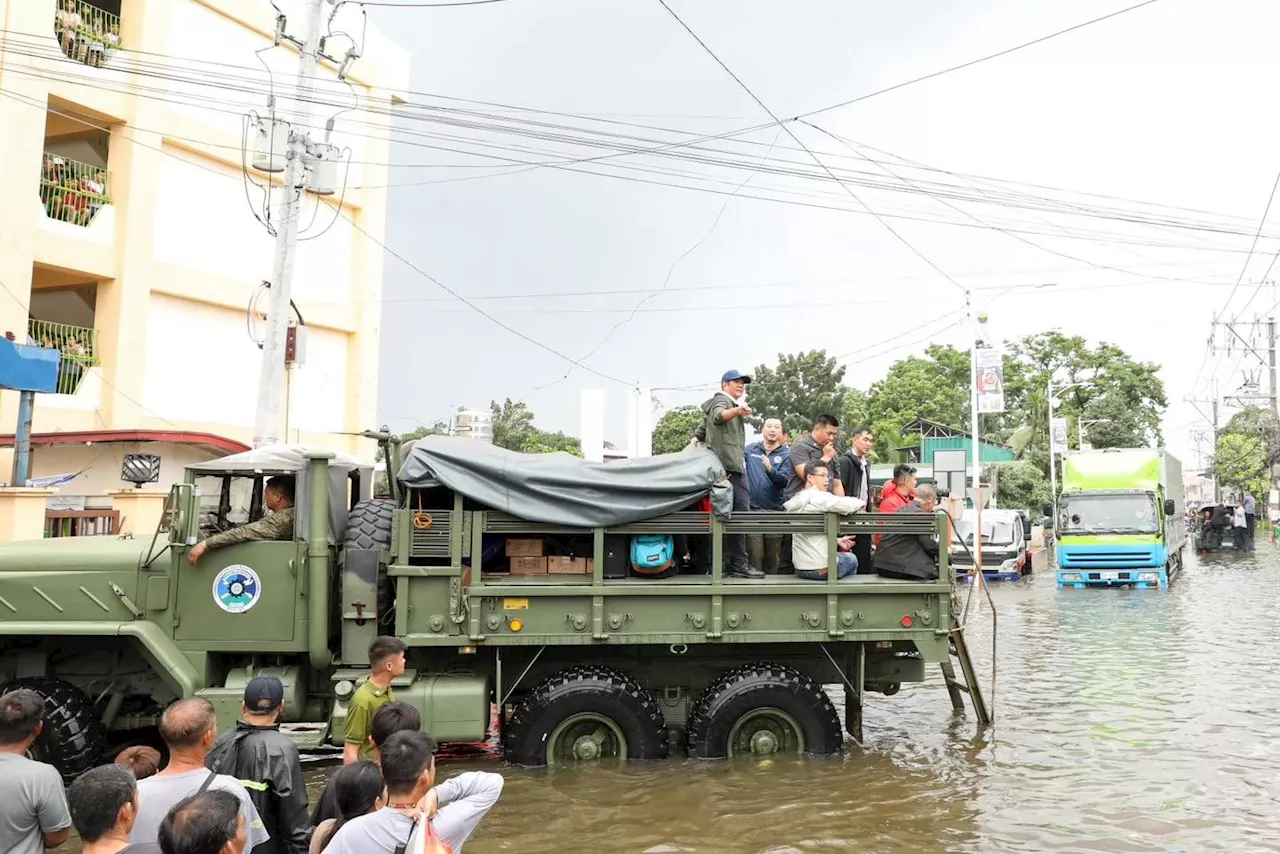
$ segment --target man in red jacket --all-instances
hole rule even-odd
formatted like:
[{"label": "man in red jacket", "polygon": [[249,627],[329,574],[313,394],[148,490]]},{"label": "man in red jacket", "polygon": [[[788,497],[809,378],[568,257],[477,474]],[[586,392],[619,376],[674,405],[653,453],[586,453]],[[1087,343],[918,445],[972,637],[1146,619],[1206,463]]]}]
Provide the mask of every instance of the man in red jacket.
[{"label": "man in red jacket", "polygon": [[[915,499],[916,475],[916,468],[906,464],[898,464],[894,469],[892,481],[887,482],[883,487],[878,512],[884,514],[896,512]],[[874,539],[877,546],[879,545],[882,535],[877,534]]]}]

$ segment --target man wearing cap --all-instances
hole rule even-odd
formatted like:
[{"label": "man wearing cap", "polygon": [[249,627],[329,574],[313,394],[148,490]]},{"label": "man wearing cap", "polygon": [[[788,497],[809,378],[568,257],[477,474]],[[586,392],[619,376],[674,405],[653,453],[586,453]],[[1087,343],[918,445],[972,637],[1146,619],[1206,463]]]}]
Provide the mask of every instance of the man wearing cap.
[{"label": "man wearing cap", "polygon": [[206,757],[206,767],[215,772],[236,777],[245,786],[270,836],[269,840],[252,849],[255,854],[307,854],[311,828],[308,813],[308,798],[297,749],[292,740],[279,731],[279,722],[284,710],[284,686],[276,676],[256,676],[249,681],[243,696],[242,716],[232,731],[221,736]]},{"label": "man wearing cap", "polygon": [[[745,418],[752,414],[751,407],[740,402],[752,378],[732,369],[722,376],[721,391],[703,404],[704,422],[698,429],[696,437],[718,456],[726,471],[733,487],[733,511],[746,511],[750,510],[750,495],[745,474]],[[749,564],[745,535],[729,535],[724,538],[725,546],[726,575],[743,578],[762,579],[765,573]]]}]

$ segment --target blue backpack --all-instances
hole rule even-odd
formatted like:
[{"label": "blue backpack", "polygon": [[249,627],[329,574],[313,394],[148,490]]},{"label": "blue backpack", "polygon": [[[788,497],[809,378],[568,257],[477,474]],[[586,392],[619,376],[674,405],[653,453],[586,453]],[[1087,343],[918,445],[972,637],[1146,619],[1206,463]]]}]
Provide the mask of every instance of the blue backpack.
[{"label": "blue backpack", "polygon": [[637,573],[643,575],[657,575],[665,572],[672,567],[674,559],[674,538],[668,535],[636,535],[631,538],[630,553],[631,568]]}]

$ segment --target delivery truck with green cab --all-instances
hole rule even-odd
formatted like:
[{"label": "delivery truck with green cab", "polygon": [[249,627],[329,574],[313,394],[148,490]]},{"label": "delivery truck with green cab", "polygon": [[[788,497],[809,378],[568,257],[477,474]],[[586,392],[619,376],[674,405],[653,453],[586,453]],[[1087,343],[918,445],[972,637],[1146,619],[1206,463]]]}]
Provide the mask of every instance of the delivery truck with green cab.
[{"label": "delivery truck with green cab", "polygon": [[1111,587],[1165,588],[1182,568],[1186,537],[1181,462],[1161,448],[1083,450],[1066,455],[1063,471],[1063,487],[1055,507],[1045,507],[1056,519],[1057,580],[1059,588]]}]

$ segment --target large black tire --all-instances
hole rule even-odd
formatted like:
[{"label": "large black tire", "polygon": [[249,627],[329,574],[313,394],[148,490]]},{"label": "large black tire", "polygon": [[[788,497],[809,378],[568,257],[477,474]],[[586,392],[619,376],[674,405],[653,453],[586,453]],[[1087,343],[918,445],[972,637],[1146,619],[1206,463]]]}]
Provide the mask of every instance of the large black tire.
[{"label": "large black tire", "polygon": [[[664,758],[667,752],[667,738],[662,714],[652,694],[626,673],[598,665],[581,665],[568,668],[549,677],[524,697],[504,727],[503,752],[507,761],[524,766],[539,767],[548,764],[550,751],[569,761],[594,758],[576,754],[569,756],[555,749],[562,739],[572,739],[578,730],[603,729],[610,733],[601,749],[601,757],[610,755],[610,746],[628,760],[654,760]],[[549,743],[554,734],[558,744]]]},{"label": "large black tire", "polygon": [[[754,663],[731,670],[707,688],[691,708],[687,730],[688,753],[695,758],[716,758],[756,752],[785,752],[792,750],[813,754],[827,754],[840,751],[843,741],[841,726],[833,704],[820,685],[795,669],[780,664]],[[760,735],[760,742],[754,742],[747,737],[751,731],[752,726]],[[741,720],[745,728],[734,732]]]},{"label": "large black tire", "polygon": [[[350,511],[343,541],[344,549],[373,550],[389,551],[392,547],[393,529],[393,513],[397,506],[395,501],[390,499],[370,499],[356,504]],[[387,575],[385,566],[379,566],[378,595],[379,599],[378,614],[380,624],[387,624],[393,619],[395,590],[394,584]]]},{"label": "large black tire", "polygon": [[80,774],[102,763],[108,747],[108,733],[90,700],[79,688],[65,681],[48,678],[22,678],[0,687],[0,695],[16,689],[29,689],[39,694],[44,700],[44,728],[29,752],[33,759],[55,766],[67,784]]}]

